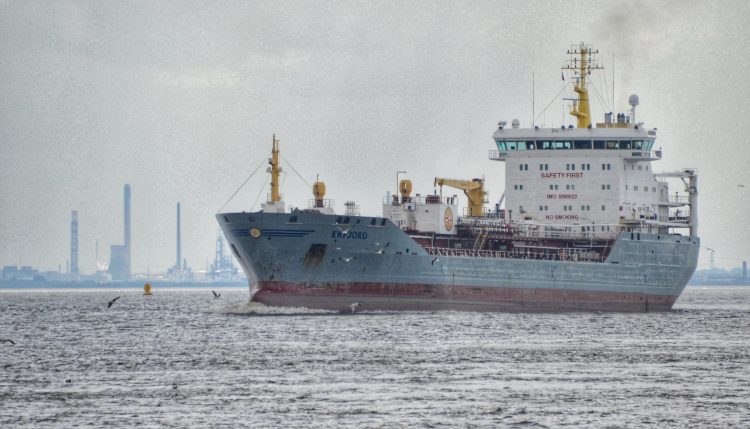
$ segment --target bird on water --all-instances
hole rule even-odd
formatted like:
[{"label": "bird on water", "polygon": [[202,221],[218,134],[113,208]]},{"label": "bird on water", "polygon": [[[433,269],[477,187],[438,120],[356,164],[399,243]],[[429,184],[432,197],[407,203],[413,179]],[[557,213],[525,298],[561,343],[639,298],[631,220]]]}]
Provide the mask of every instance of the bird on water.
[{"label": "bird on water", "polygon": [[108,302],[108,304],[107,308],[110,308],[119,298],[120,300],[120,296],[118,296]]}]

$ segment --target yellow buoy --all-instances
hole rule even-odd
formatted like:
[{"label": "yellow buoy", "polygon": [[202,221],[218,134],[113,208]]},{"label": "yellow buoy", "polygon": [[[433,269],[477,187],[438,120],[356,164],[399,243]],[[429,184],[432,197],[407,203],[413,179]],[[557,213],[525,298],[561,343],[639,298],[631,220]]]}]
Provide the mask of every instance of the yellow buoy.
[{"label": "yellow buoy", "polygon": [[147,282],[144,286],[144,295],[152,295],[151,289],[152,291],[152,286]]}]

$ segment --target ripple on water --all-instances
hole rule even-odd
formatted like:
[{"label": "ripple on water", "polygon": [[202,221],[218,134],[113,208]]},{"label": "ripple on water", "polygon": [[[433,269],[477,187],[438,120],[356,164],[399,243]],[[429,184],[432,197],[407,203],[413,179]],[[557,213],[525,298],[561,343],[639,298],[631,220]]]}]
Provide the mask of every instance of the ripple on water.
[{"label": "ripple on water", "polygon": [[[687,289],[673,312],[656,314],[489,314],[442,312],[342,314],[298,308],[273,308],[248,301],[247,290],[226,290],[215,300],[209,290],[159,290],[150,298],[137,291],[0,291],[0,338],[12,338],[17,345],[3,343],[0,358],[0,426],[228,426],[244,425],[278,427],[305,426],[394,427],[413,426],[616,427],[631,426],[672,427],[747,427],[750,423],[750,337],[750,290],[737,288]],[[122,296],[110,309],[106,303],[116,295]]]}]

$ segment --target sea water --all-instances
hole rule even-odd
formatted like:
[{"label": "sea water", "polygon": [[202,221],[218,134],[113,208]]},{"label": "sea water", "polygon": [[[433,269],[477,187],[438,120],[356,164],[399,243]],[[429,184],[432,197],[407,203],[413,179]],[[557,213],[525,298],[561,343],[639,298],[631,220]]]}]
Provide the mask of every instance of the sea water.
[{"label": "sea water", "polygon": [[[0,338],[15,341],[0,343],[0,427],[148,426],[177,427],[619,427],[750,427],[750,288],[734,287],[687,288],[672,312],[639,314],[605,313],[506,314],[438,312],[340,314],[248,304],[247,289],[217,290],[222,296],[215,300],[210,290],[156,290],[152,296],[144,296],[140,290],[0,290]],[[122,297],[107,308],[108,301],[116,296]]]}]

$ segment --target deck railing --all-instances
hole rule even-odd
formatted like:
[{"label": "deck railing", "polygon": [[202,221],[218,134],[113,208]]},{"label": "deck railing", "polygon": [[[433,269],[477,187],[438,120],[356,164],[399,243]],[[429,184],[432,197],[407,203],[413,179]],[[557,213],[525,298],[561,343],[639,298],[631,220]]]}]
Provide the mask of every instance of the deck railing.
[{"label": "deck railing", "polygon": [[562,249],[552,252],[545,252],[540,250],[520,249],[509,251],[480,250],[449,248],[433,247],[428,247],[424,249],[431,255],[436,256],[449,256],[466,257],[489,258],[517,259],[538,260],[550,260],[576,262],[604,262],[604,258],[598,252],[592,252],[581,249]]},{"label": "deck railing", "polygon": [[461,217],[458,222],[459,226],[468,228],[477,233],[493,233],[511,235],[518,238],[551,239],[594,240],[612,240],[616,238],[623,227],[622,225],[608,224],[591,224],[585,223],[569,225],[553,225],[518,223],[507,223],[500,219]]}]

